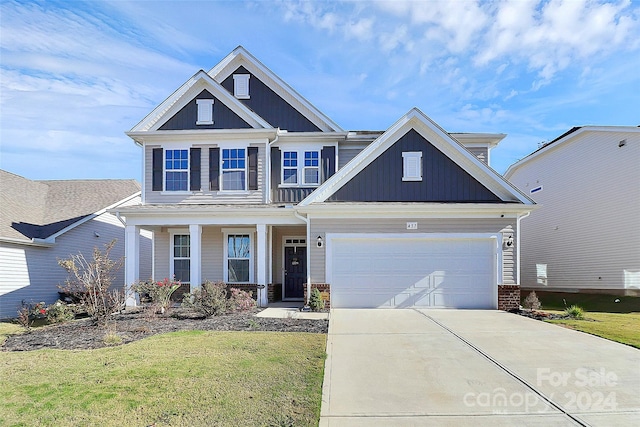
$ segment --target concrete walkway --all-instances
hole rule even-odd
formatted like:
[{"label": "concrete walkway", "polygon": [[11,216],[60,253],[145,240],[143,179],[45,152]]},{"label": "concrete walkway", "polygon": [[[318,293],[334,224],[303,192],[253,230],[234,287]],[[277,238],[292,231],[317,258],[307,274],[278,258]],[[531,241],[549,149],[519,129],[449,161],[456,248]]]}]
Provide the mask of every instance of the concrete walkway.
[{"label": "concrete walkway", "polygon": [[331,311],[320,426],[420,426],[425,425],[466,426],[489,425],[493,427],[518,425],[529,426],[621,426],[640,425],[640,351],[624,345],[505,312],[468,310],[357,310],[335,309]]},{"label": "concrete walkway", "polygon": [[316,320],[324,320],[329,319],[329,312],[302,312],[298,306],[284,303],[275,303],[255,315],[256,317],[273,318],[309,319]]}]

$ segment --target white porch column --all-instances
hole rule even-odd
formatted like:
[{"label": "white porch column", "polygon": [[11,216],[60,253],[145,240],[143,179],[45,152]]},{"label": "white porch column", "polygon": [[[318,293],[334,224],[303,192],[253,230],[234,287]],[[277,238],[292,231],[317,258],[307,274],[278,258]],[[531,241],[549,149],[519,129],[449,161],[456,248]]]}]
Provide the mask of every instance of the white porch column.
[{"label": "white porch column", "polygon": [[126,306],[136,306],[138,302],[137,295],[131,292],[131,287],[139,278],[140,237],[140,227],[132,225],[125,225],[125,283],[127,299],[126,300]]},{"label": "white porch column", "polygon": [[256,224],[257,236],[256,243],[257,249],[256,253],[257,259],[257,279],[258,291],[257,300],[259,306],[264,307],[268,306],[267,272],[267,232],[265,224]]},{"label": "white porch column", "polygon": [[202,283],[201,266],[201,244],[202,226],[198,224],[189,224],[190,242],[190,287],[192,291],[195,287],[200,287]]}]

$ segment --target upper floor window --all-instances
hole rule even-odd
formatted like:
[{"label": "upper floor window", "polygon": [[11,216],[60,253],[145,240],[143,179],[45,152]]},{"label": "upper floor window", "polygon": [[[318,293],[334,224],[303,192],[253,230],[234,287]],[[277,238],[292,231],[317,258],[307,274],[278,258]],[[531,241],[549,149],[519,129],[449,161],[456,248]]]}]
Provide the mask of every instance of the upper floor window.
[{"label": "upper floor window", "polygon": [[233,74],[234,86],[234,96],[239,99],[250,99],[249,90],[249,82],[250,74]]},{"label": "upper floor window", "polygon": [[222,190],[246,190],[246,149],[222,149]]},{"label": "upper floor window", "polygon": [[213,119],[213,109],[214,99],[196,99],[197,109],[197,118],[196,125],[209,125],[214,124]]},{"label": "upper floor window", "polygon": [[298,168],[297,157],[297,152],[293,151],[283,151],[283,175],[282,182],[285,184],[297,184],[298,180],[297,179]]},{"label": "upper floor window", "polygon": [[165,191],[187,191],[189,179],[188,176],[189,172],[188,150],[184,149],[185,150],[166,150],[165,161]]},{"label": "upper floor window", "polygon": [[403,162],[403,181],[422,181],[422,152],[402,152]]},{"label": "upper floor window", "polygon": [[305,151],[304,156],[304,164],[303,179],[305,184],[319,184],[319,151]]}]

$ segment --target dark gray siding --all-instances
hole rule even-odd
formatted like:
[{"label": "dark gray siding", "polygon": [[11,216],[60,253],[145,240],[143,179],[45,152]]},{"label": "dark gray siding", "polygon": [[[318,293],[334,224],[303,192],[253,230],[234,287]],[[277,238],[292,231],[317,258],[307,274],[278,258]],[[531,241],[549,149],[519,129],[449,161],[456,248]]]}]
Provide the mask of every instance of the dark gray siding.
[{"label": "dark gray siding", "polygon": [[297,110],[283,99],[256,77],[243,67],[240,67],[222,82],[222,86],[225,87],[233,96],[234,88],[233,74],[250,74],[249,85],[249,89],[250,99],[240,99],[243,103],[274,127],[278,127],[284,130],[299,132],[310,132],[319,131],[321,130]]},{"label": "dark gray siding", "polygon": [[[499,198],[426,140],[422,136],[412,129],[328,199],[332,201],[394,202],[501,202]],[[421,151],[423,164],[423,180],[418,182],[403,182],[403,165],[402,152]]]},{"label": "dark gray siding", "polygon": [[[251,126],[231,110],[207,90],[203,91],[172,117],[163,124],[159,129],[164,130],[204,129],[234,129],[251,128]],[[213,112],[214,125],[196,125],[197,117],[197,108],[196,99],[214,99]]]}]

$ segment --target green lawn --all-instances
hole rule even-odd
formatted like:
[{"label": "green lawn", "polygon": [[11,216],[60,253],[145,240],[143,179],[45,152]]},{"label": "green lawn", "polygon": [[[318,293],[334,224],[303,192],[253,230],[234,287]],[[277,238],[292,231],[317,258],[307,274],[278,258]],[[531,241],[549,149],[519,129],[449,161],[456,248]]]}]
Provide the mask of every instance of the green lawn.
[{"label": "green lawn", "polygon": [[[552,323],[557,324],[635,347],[640,349],[640,297],[620,296],[601,294],[539,292],[535,291],[541,303],[543,311],[564,311],[566,301],[566,306],[577,305],[585,310],[585,320],[573,320],[565,319],[548,321]],[[523,291],[521,296],[523,302],[530,291]]]},{"label": "green lawn", "polygon": [[309,426],[318,424],[320,410],[326,339],[324,334],[257,332],[213,332],[192,331],[158,335],[123,346],[83,351],[44,350],[28,352],[0,352],[0,426],[55,426],[88,425],[113,426],[278,426],[282,425]]},{"label": "green lawn", "polygon": [[0,347],[4,342],[8,335],[18,334],[23,332],[25,330],[20,326],[13,323],[4,322],[0,322]]}]

